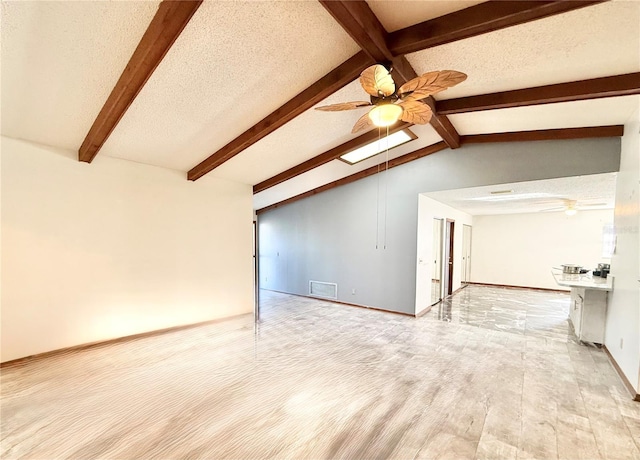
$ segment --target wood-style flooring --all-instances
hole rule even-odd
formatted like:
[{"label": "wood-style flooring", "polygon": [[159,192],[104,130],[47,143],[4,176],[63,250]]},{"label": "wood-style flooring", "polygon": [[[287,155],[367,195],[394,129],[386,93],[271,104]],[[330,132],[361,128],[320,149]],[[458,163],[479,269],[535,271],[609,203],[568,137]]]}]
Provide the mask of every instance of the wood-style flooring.
[{"label": "wood-style flooring", "polygon": [[251,316],[48,358],[1,370],[1,457],[39,459],[198,459],[461,458],[621,459],[640,458],[640,404],[632,401],[601,349],[576,344],[567,326],[568,294],[469,286],[447,303],[419,319],[263,291],[261,323],[255,328]]}]

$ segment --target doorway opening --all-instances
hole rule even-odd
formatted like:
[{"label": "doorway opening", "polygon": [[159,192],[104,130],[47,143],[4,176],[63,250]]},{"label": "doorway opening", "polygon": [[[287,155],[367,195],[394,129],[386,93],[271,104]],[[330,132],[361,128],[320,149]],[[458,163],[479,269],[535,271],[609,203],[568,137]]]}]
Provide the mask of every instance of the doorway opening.
[{"label": "doorway opening", "polygon": [[453,276],[454,262],[453,264],[454,256],[454,233],[455,221],[448,219],[447,218],[445,226],[445,247],[444,260],[446,264],[444,272],[444,284],[446,291],[446,295],[451,295],[453,292]]},{"label": "doorway opening", "polygon": [[258,227],[257,222],[255,219],[253,222],[253,261],[254,283],[254,320],[256,323],[259,322],[260,317],[259,302],[259,295],[260,291],[259,286],[259,278],[258,239]]},{"label": "doorway opening", "polygon": [[469,225],[463,224],[463,237],[462,260],[462,283],[467,284],[471,281],[470,273],[471,263],[471,237],[472,227]]},{"label": "doorway opening", "polygon": [[443,242],[443,219],[437,218],[433,218],[433,233],[432,250],[433,258],[431,276],[431,305],[434,305],[443,299],[442,279],[442,264]]}]

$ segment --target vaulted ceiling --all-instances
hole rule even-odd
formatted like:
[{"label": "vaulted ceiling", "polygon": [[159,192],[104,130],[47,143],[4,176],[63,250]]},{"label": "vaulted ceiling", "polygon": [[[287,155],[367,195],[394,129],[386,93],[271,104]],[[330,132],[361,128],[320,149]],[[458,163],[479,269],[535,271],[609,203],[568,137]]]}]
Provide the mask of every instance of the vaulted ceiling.
[{"label": "vaulted ceiling", "polygon": [[[186,179],[206,181],[214,177],[255,185],[254,207],[262,208],[374,167],[383,159],[381,155],[351,166],[334,158],[377,134],[353,135],[350,128],[365,111],[319,112],[312,107],[363,98],[365,94],[356,79],[361,71],[376,61],[392,61],[396,82],[433,70],[454,69],[468,74],[468,80],[428,101],[436,111],[432,124],[410,128],[419,138],[389,152],[391,160],[415,151],[425,154],[477,140],[479,134],[623,125],[640,102],[640,1],[578,2],[374,1],[189,1],[163,1],[116,2],[2,1],[2,135],[79,151],[79,160],[97,162],[108,156],[184,171]],[[611,131],[573,130],[521,135],[532,138],[613,135]]]}]

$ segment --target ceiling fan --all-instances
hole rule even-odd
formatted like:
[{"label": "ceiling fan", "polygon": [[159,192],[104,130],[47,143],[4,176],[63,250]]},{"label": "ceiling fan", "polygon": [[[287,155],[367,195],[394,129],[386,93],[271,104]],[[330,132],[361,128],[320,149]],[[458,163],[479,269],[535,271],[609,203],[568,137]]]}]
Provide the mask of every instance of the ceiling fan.
[{"label": "ceiling fan", "polygon": [[564,205],[556,207],[544,209],[540,210],[540,212],[564,211],[567,215],[571,216],[576,214],[578,210],[583,210],[594,207],[598,207],[607,206],[607,203],[593,203],[578,205],[578,200],[562,199],[560,200],[564,202]]},{"label": "ceiling fan", "polygon": [[400,120],[415,124],[426,124],[430,121],[432,114],[431,108],[421,100],[458,84],[466,79],[467,75],[457,71],[449,70],[428,72],[407,82],[397,89],[389,70],[384,65],[376,64],[367,68],[361,73],[359,81],[363,88],[370,96],[370,101],[358,101],[334,104],[315,108],[316,110],[329,111],[338,111],[351,110],[366,107],[372,107],[370,111],[359,119],[352,129],[352,134],[368,128],[373,125],[381,127],[389,126]]}]

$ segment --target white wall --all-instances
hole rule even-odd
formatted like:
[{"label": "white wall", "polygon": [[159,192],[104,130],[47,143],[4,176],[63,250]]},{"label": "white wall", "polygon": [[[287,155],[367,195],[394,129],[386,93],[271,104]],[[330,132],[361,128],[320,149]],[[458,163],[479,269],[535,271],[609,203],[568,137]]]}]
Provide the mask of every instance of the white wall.
[{"label": "white wall", "polygon": [[640,108],[625,126],[625,133],[622,139],[620,171],[617,178],[615,218],[614,223],[617,238],[617,248],[611,260],[611,273],[614,277],[614,288],[609,297],[605,338],[606,346],[633,386],[640,392],[639,378],[640,354],[640,281],[640,186]]},{"label": "white wall", "polygon": [[567,216],[562,212],[553,212],[478,216],[474,216],[474,226],[472,238],[471,267],[471,282],[568,290],[557,285],[550,273],[551,267],[558,267],[562,264],[578,264],[588,268],[596,268],[598,263],[610,263],[609,259],[602,259],[602,238],[604,225],[613,222],[613,210],[579,211],[575,216]]},{"label": "white wall", "polygon": [[[418,211],[417,249],[416,272],[416,313],[419,314],[423,310],[431,305],[431,292],[433,273],[433,218],[455,220],[454,229],[454,259],[453,292],[461,287],[462,271],[463,265],[462,261],[463,251],[463,225],[473,225],[473,219],[471,215],[450,207],[423,195],[419,195]],[[443,246],[445,243],[446,231],[443,230]]]},{"label": "white wall", "polygon": [[75,345],[250,312],[253,308],[252,225],[252,191],[250,186],[211,178],[189,183],[183,173],[98,155],[92,165],[76,161],[74,153],[2,137],[2,213],[1,217],[2,267],[2,361]]}]

